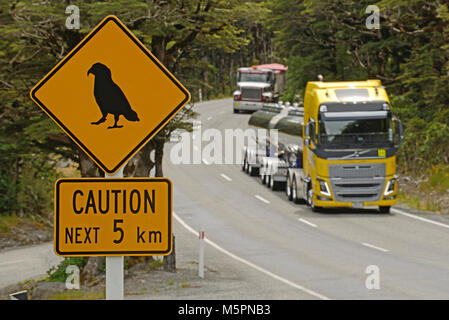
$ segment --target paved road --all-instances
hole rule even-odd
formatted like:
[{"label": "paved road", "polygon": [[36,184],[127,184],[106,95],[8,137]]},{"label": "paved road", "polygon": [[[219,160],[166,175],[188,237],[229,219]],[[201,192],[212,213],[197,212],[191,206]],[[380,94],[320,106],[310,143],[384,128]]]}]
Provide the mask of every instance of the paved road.
[{"label": "paved road", "polygon": [[[314,298],[347,299],[449,299],[449,218],[434,215],[420,214],[416,216],[403,209],[395,210],[390,214],[380,214],[373,210],[335,210],[322,213],[314,213],[306,207],[289,202],[283,192],[273,192],[261,184],[257,177],[250,177],[242,172],[238,164],[229,165],[201,164],[174,164],[169,160],[173,142],[167,146],[164,167],[164,172],[174,183],[174,211],[187,225],[196,230],[205,230],[208,238],[234,258],[253,267],[254,272],[264,273],[268,277],[281,281]],[[202,133],[205,140],[201,146],[191,143],[191,153],[210,145],[211,138],[204,135],[207,128],[216,128],[224,135],[224,129],[247,128],[248,114],[232,114],[231,100],[225,99],[198,104],[195,109],[200,115]],[[373,265],[379,269],[380,289],[367,289],[365,282],[370,274],[366,273],[367,267]]]},{"label": "paved road", "polygon": [[36,277],[46,275],[46,271],[59,263],[62,258],[56,255],[53,250],[53,243],[46,243],[38,245],[23,247],[23,248],[0,251],[0,288],[2,288],[15,283]]},{"label": "paved road", "polygon": [[[229,269],[231,273],[238,273],[237,279],[247,279],[249,291],[259,281],[262,285],[255,290],[266,290],[267,294],[250,295],[249,298],[260,297],[278,299],[442,299],[449,299],[449,218],[437,215],[421,214],[416,215],[402,209],[394,211],[390,214],[380,214],[372,210],[342,210],[313,213],[307,207],[290,203],[282,192],[273,192],[262,185],[257,178],[248,176],[242,172],[239,165],[217,165],[213,164],[175,165],[169,160],[172,143],[167,146],[164,167],[165,173],[174,183],[174,209],[178,218],[175,229],[186,228],[206,231],[209,253],[205,264],[217,269]],[[44,275],[50,266],[57,264],[59,258],[54,254],[50,243],[36,246],[0,252],[0,288],[39,275]],[[202,133],[207,135],[205,129],[214,128],[222,132],[226,129],[247,128],[248,114],[232,114],[231,101],[227,99],[203,103],[196,106],[202,122]],[[380,273],[380,289],[367,290],[365,283],[368,276],[366,267],[376,265]],[[207,147],[209,137],[202,146],[191,144],[191,152]],[[178,242],[178,249],[184,245]]]}]

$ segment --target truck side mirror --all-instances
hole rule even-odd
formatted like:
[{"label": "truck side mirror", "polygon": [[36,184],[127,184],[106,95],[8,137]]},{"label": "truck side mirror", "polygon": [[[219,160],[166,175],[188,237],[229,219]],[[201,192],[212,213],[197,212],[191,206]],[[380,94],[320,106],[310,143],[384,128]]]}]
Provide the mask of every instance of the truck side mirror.
[{"label": "truck side mirror", "polygon": [[403,143],[404,141],[404,134],[402,122],[398,119],[397,118],[393,118],[394,128],[395,128],[394,147],[397,149],[399,149]]},{"label": "truck side mirror", "polygon": [[306,146],[309,146],[310,144],[310,140],[308,137],[304,139],[304,142]]},{"label": "truck side mirror", "polygon": [[304,127],[304,144],[307,146],[309,146],[310,142],[310,124],[306,124]]}]

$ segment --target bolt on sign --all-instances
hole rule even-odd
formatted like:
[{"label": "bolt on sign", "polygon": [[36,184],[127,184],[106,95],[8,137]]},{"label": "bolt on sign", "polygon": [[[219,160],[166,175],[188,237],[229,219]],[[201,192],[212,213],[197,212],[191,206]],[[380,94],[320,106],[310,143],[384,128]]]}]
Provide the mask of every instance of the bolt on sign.
[{"label": "bolt on sign", "polygon": [[172,249],[172,186],[171,181],[165,178],[122,178],[114,179],[90,178],[74,179],[58,179],[55,186],[55,218],[54,249],[57,254],[63,256],[73,256],[156,255],[168,255]]},{"label": "bolt on sign", "polygon": [[190,94],[182,85],[122,23],[114,16],[108,16],[97,26],[31,90],[31,98],[108,174],[113,174],[122,166],[178,112],[190,99]]}]

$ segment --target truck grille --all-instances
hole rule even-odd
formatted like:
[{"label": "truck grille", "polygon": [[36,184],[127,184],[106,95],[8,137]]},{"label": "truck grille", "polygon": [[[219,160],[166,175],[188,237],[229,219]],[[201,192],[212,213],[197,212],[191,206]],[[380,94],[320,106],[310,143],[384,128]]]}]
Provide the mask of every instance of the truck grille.
[{"label": "truck grille", "polygon": [[261,89],[257,88],[242,88],[242,99],[245,100],[261,100]]},{"label": "truck grille", "polygon": [[362,163],[358,164],[337,164],[328,166],[329,172],[329,177],[332,191],[336,201],[349,202],[359,202],[376,201],[380,200],[385,182],[386,168],[385,163]]}]

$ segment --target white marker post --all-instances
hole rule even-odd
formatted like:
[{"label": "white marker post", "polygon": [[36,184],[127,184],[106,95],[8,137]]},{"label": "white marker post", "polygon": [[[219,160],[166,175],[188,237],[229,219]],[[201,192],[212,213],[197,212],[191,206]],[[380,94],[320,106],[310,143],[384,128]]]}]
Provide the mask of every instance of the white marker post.
[{"label": "white marker post", "polygon": [[[112,256],[110,257],[106,257],[106,300],[124,300],[124,256]],[[123,172],[126,162],[115,174],[111,175],[105,174],[105,178],[123,178]]]},{"label": "white marker post", "polygon": [[198,273],[199,277],[204,278],[204,233],[205,235],[204,231],[199,231],[199,268]]}]

